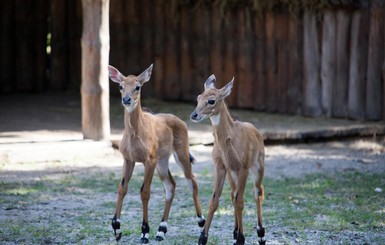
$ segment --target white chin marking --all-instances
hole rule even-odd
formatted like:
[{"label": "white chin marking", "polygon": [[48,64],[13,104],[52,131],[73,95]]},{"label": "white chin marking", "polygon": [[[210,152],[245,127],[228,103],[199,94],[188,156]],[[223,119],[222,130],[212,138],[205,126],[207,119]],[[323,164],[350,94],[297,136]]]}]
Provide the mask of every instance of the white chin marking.
[{"label": "white chin marking", "polygon": [[133,110],[134,112],[134,110],[136,107],[136,103],[134,103],[128,106],[125,106],[126,109],[130,114]]},{"label": "white chin marking", "polygon": [[213,126],[217,126],[219,124],[220,120],[220,114],[215,114],[217,115],[212,115],[210,118],[211,121]]}]

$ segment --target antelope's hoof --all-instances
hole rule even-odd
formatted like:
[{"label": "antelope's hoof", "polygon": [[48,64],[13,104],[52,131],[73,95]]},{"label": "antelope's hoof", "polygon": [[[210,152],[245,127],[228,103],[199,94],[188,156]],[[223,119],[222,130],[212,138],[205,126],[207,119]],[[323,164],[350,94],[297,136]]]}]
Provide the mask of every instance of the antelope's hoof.
[{"label": "antelope's hoof", "polygon": [[114,231],[114,235],[117,242],[118,241],[121,239],[122,235],[122,233],[120,229],[120,220],[115,217],[112,220],[111,225]]},{"label": "antelope's hoof", "polygon": [[149,239],[144,237],[141,238],[141,243],[144,244],[148,244],[149,243]]},{"label": "antelope's hoof", "polygon": [[[242,233],[234,232],[234,238],[235,238],[237,239],[234,239],[233,245],[244,245],[245,243],[245,238],[243,234]],[[236,237],[235,236],[236,234]]]},{"label": "antelope's hoof", "polygon": [[206,221],[204,217],[202,216],[203,217],[199,217],[198,224],[198,226],[202,228],[203,226],[204,228],[205,222]]},{"label": "antelope's hoof", "polygon": [[266,240],[260,240],[258,241],[259,245],[265,245],[266,244]]},{"label": "antelope's hoof", "polygon": [[158,236],[158,234],[155,238],[156,241],[162,241],[165,239],[161,236]]},{"label": "antelope's hoof", "polygon": [[115,238],[117,242],[118,241],[120,240],[122,236],[122,232],[117,233],[119,234],[115,234]]},{"label": "antelope's hoof", "polygon": [[205,245],[207,244],[208,236],[203,233],[205,232],[202,232],[199,238],[198,245]]},{"label": "antelope's hoof", "polygon": [[167,224],[166,222],[162,222],[159,227],[155,238],[156,241],[161,241],[165,240],[165,235],[167,232]]}]

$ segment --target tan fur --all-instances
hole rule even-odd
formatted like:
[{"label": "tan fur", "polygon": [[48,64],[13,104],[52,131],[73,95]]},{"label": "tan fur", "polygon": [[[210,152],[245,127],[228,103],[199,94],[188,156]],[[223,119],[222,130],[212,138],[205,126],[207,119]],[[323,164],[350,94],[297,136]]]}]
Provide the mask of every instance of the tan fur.
[{"label": "tan fur", "polygon": [[143,222],[148,224],[148,203],[150,196],[150,187],[155,169],[157,169],[158,174],[164,185],[166,194],[166,198],[162,221],[167,222],[175,190],[175,183],[169,170],[168,161],[169,157],[173,152],[177,157],[177,162],[182,169],[187,180],[190,181],[193,188],[193,196],[196,212],[198,217],[202,217],[198,194],[198,187],[194,176],[192,172],[192,168],[190,160],[188,138],[188,131],[185,122],[173,115],[169,114],[158,114],[156,115],[143,111],[141,107],[140,96],[141,86],[148,81],[151,75],[152,65],[139,76],[124,76],[115,68],[109,65],[110,78],[119,84],[121,88],[122,103],[125,108],[124,113],[125,128],[119,148],[124,158],[123,175],[122,181],[119,185],[115,216],[118,220],[120,218],[123,200],[127,192],[128,184],[131,177],[136,162],[142,162],[144,165],[144,178],[143,185],[141,189],[141,196],[143,208]]},{"label": "tan fur", "polygon": [[[213,125],[214,145],[212,153],[212,157],[215,165],[214,184],[214,189],[212,197],[210,201],[206,223],[203,232],[207,238],[209,229],[214,213],[218,207],[220,197],[223,187],[225,178],[227,174],[232,189],[231,196],[234,207],[234,214],[235,218],[234,231],[243,235],[242,217],[242,213],[244,205],[244,193],[248,174],[253,173],[255,190],[254,195],[257,207],[258,221],[258,229],[263,229],[262,222],[262,201],[264,197],[264,192],[262,184],[264,173],[264,144],[262,135],[252,124],[233,120],[230,115],[224,100],[230,93],[233,85],[233,80],[222,89],[218,89],[214,87],[215,76],[212,75],[205,83],[205,90],[202,94],[198,96],[196,108],[191,115],[191,119],[197,123],[207,118],[211,119]],[[241,239],[233,238],[237,240],[237,244],[242,244]],[[263,242],[263,236],[260,241]]]}]

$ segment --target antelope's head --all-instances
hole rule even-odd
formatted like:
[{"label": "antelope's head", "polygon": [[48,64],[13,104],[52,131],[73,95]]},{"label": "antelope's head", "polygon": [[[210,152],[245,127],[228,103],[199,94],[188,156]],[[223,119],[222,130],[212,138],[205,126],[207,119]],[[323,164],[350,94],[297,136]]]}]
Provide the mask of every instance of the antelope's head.
[{"label": "antelope's head", "polygon": [[121,101],[122,105],[126,108],[128,112],[132,112],[136,107],[140,100],[140,96],[141,88],[143,84],[150,80],[151,75],[153,66],[152,64],[148,68],[139,75],[138,76],[132,75],[125,76],[120,73],[118,69],[110,65],[108,66],[109,76],[112,81],[118,83],[121,95]]},{"label": "antelope's head", "polygon": [[232,86],[233,88],[234,78],[226,85],[220,89],[215,88],[215,79],[216,81],[215,75],[211,75],[204,83],[204,92],[197,97],[197,106],[195,110],[191,113],[190,119],[195,122],[200,122],[205,119],[219,114],[224,100],[231,92]]}]

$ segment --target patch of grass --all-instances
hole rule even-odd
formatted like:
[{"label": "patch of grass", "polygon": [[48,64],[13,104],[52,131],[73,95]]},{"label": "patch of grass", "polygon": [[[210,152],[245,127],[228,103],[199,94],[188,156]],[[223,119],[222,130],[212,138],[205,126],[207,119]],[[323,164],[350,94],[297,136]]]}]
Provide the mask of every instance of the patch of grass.
[{"label": "patch of grass", "polygon": [[353,172],[355,173],[346,173],[336,176],[314,175],[310,175],[302,179],[297,179],[273,180],[267,179],[265,183],[267,193],[266,194],[265,208],[266,222],[270,221],[274,224],[287,226],[293,229],[304,229],[309,228],[333,231],[350,230],[367,231],[372,230],[377,227],[384,229],[385,213],[378,211],[383,209],[383,205],[385,198],[385,192],[378,193],[374,191],[376,187],[384,185],[385,174],[365,174]]}]

